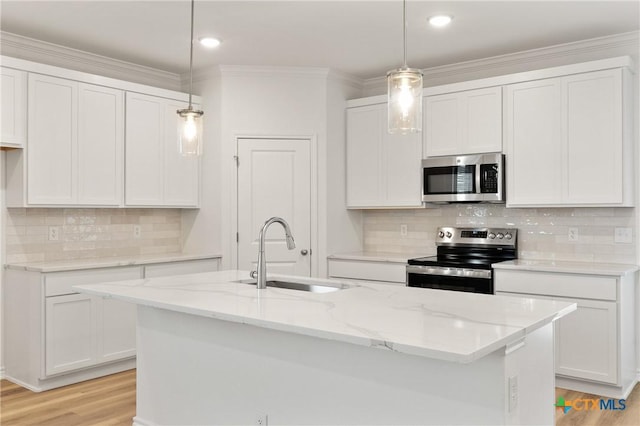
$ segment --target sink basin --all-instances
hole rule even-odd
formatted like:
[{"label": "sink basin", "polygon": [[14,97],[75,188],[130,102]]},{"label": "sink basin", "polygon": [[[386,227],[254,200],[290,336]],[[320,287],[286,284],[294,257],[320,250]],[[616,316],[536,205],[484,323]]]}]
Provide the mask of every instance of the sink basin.
[{"label": "sink basin", "polygon": [[[353,286],[342,284],[339,286],[330,286],[326,285],[292,282],[276,280],[268,280],[266,283],[267,287],[271,287],[280,288],[303,291],[315,293],[327,293],[350,288]],[[244,280],[233,281],[236,282],[246,284],[256,285],[256,279],[242,279]]]}]

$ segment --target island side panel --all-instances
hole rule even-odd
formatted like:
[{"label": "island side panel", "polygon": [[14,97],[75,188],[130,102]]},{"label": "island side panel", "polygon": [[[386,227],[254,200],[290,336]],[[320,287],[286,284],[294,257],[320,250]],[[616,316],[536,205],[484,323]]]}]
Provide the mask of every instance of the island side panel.
[{"label": "island side panel", "polygon": [[498,351],[470,364],[459,364],[399,353],[386,349],[378,349],[185,314],[154,308],[138,306],[138,391],[136,425],[170,424],[255,424],[266,416],[272,424],[506,424],[505,351]]}]

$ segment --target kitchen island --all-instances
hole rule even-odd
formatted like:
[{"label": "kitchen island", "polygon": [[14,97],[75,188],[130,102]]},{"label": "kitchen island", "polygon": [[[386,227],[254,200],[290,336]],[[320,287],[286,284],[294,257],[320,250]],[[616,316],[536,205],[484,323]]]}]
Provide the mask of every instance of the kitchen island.
[{"label": "kitchen island", "polygon": [[[137,333],[137,409],[135,425],[178,424],[369,424],[554,424],[553,321],[575,310],[573,303],[463,293],[364,283],[324,294],[277,288],[258,290],[254,286],[236,281],[249,278],[247,271],[224,271],[78,286],[76,290],[138,304]],[[278,277],[290,281],[320,283],[328,286],[343,287],[349,282],[293,277]]]}]

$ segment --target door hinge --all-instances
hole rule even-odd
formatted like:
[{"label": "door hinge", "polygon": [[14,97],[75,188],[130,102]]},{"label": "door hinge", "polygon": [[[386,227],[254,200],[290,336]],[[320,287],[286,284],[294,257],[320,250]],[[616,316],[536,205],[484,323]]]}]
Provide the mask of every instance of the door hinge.
[{"label": "door hinge", "polygon": [[239,167],[239,156],[235,155],[233,157],[236,164],[236,167]]},{"label": "door hinge", "polygon": [[237,231],[236,236],[236,242],[239,242],[239,234]]}]

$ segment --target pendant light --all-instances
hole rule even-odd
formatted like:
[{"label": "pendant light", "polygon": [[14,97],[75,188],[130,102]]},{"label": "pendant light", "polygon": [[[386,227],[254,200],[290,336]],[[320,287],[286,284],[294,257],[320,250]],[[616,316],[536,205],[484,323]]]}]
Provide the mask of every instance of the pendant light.
[{"label": "pendant light", "polygon": [[388,131],[392,134],[405,134],[419,132],[422,130],[422,102],[423,74],[420,69],[408,68],[407,64],[406,31],[406,0],[403,0],[403,44],[404,50],[403,67],[387,72],[388,94]]},{"label": "pendant light", "polygon": [[194,6],[194,0],[191,0],[191,37],[190,41],[189,96],[189,103],[187,108],[177,110],[178,118],[178,148],[181,155],[188,156],[196,156],[202,154],[202,117],[204,113],[202,110],[194,110],[192,105],[193,47]]}]

